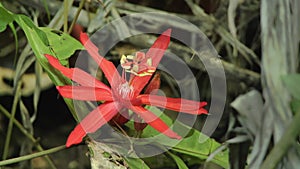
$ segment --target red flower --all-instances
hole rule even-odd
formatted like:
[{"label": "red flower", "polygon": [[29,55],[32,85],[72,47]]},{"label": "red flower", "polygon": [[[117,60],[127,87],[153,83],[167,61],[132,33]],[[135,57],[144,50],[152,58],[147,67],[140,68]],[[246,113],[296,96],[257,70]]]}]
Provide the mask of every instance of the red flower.
[{"label": "red flower", "polygon": [[[61,65],[58,59],[50,55],[46,54],[45,55],[51,65],[67,77],[78,83],[78,86],[57,86],[59,93],[64,97],[79,100],[100,101],[104,102],[86,116],[75,128],[71,133],[68,138],[66,145],[68,147],[74,144],[80,143],[87,133],[92,133],[94,132],[117,115],[119,111],[130,110],[134,112],[146,123],[158,131],[171,138],[182,139],[179,135],[173,131],[157,116],[143,107],[143,105],[150,105],[191,114],[207,114],[207,111],[203,107],[208,103],[194,101],[178,98],[170,98],[152,94],[147,91],[147,94],[140,94],[143,89],[148,82],[155,71],[163,55],[169,44],[170,40],[171,29],[168,29],[157,39],[145,55],[138,52],[136,56],[128,56],[121,61],[122,67],[128,72],[132,73],[129,82],[126,81],[124,77],[119,75],[113,63],[107,60],[98,53],[98,49],[89,39],[86,33],[80,33],[80,40],[88,52],[97,63],[103,72],[109,83],[110,87],[107,86],[79,68],[68,68]],[[150,88],[154,86],[158,87],[160,85],[155,83],[148,85]]]}]

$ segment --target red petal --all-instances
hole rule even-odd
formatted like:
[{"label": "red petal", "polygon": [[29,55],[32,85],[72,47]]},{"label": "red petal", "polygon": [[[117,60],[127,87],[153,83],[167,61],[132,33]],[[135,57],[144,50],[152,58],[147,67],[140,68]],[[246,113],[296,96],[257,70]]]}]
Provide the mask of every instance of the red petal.
[{"label": "red petal", "polygon": [[130,109],[136,113],[147,123],[152,127],[161,133],[162,133],[167,136],[171,138],[180,139],[181,139],[181,136],[180,136],[169,128],[161,119],[151,112],[144,108],[140,106],[131,106]]},{"label": "red petal", "polygon": [[66,143],[66,147],[70,147],[72,145],[76,144],[81,143],[83,138],[85,137],[87,133],[93,133],[114,117],[117,114],[118,110],[115,106],[115,102],[108,102],[110,103],[106,103],[102,104],[94,110],[87,115],[74,129],[70,134],[68,138]]},{"label": "red petal", "polygon": [[78,125],[77,125],[68,137],[66,144],[66,147],[71,147],[69,146],[75,145],[81,143],[83,138],[86,136],[86,132],[85,131],[80,124]]},{"label": "red petal", "polygon": [[152,60],[152,65],[153,67],[157,67],[160,61],[169,45],[171,32],[171,29],[168,29],[160,35],[151,47],[146,54],[147,59],[148,58],[150,57]]},{"label": "red petal", "polygon": [[90,40],[87,34],[82,32],[81,32],[80,36],[80,40],[88,52],[99,66],[105,75],[112,87],[118,82],[114,81],[115,80],[120,80],[121,78],[116,68],[113,63],[107,60],[102,56],[98,53],[98,49]]},{"label": "red petal", "polygon": [[78,86],[57,86],[57,88],[59,92],[63,97],[70,98],[78,100],[82,100],[99,101],[113,101],[112,95],[111,92],[104,89],[96,88],[92,87]]},{"label": "red petal", "polygon": [[[160,35],[151,47],[146,54],[147,59],[148,58],[150,57],[152,60],[152,66],[155,70],[158,65],[165,52],[165,51],[168,47],[170,41],[171,29],[168,29]],[[131,83],[134,89],[136,94],[139,94],[148,82],[150,80],[151,76],[150,75],[148,76],[136,76],[133,78]],[[147,63],[143,63],[141,64],[145,64]],[[146,61],[147,60],[143,61],[146,62]]]},{"label": "red petal", "polygon": [[76,82],[83,86],[95,87],[103,89],[110,91],[110,88],[100,81],[96,79],[89,74],[85,72],[80,69],[76,68],[68,68],[61,65],[58,59],[50,55],[46,54],[45,55],[51,65],[56,69],[60,71],[63,75]]},{"label": "red petal", "polygon": [[209,112],[203,108],[206,104],[207,106],[207,102],[200,102],[188,100],[180,98],[171,98],[162,96],[154,95],[140,95],[136,98],[140,100],[141,104],[143,104],[165,108],[167,109],[190,114],[197,114],[195,115],[202,114],[206,114]]}]

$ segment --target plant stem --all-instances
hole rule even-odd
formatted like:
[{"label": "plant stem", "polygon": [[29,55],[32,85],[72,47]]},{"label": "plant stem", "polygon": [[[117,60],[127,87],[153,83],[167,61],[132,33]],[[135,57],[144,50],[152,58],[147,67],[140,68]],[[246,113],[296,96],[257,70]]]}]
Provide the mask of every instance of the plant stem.
[{"label": "plant stem", "polygon": [[300,121],[300,111],[297,111],[296,114],[291,122],[288,126],[286,131],[281,138],[275,145],[265,160],[261,166],[262,169],[275,169],[278,164],[289,149],[296,141],[297,136],[300,135],[300,129],[299,131]]},{"label": "plant stem", "polygon": [[68,34],[70,34],[71,33],[74,26],[77,20],[82,9],[84,5],[86,0],[81,0],[80,4],[78,8],[74,18],[72,22],[70,28],[69,26]]},{"label": "plant stem", "polygon": [[[29,139],[34,143],[38,151],[44,151],[44,150],[40,144],[36,142],[38,141],[29,133],[27,131],[22,125],[21,123],[14,118],[13,121],[14,125]],[[50,168],[55,169],[57,169],[55,165],[52,161],[48,155],[45,155],[45,159],[46,159],[50,167]],[[1,105],[0,106],[0,112],[2,112],[6,117],[10,119],[11,117],[10,113]]]},{"label": "plant stem", "polygon": [[68,6],[68,0],[64,0],[63,5],[64,5],[63,16],[63,20],[64,22],[63,27],[63,31],[66,33],[68,29],[68,15],[69,11]]},{"label": "plant stem", "polygon": [[7,158],[9,150],[10,143],[13,127],[13,122],[15,118],[14,118],[16,113],[16,109],[18,104],[17,104],[19,100],[21,91],[20,92],[21,86],[21,82],[20,80],[17,84],[17,85],[16,89],[14,93],[15,93],[15,96],[13,102],[11,114],[11,118],[10,118],[8,126],[7,133],[6,137],[5,142],[3,153],[2,159],[5,160]]},{"label": "plant stem", "polygon": [[32,154],[19,157],[6,160],[2,161],[0,161],[0,166],[3,166],[11,164],[16,163],[23,161],[32,159],[38,157],[53,153],[57,152],[66,148],[65,145],[61,145],[63,146],[60,146],[53,148],[40,152],[34,153]]}]

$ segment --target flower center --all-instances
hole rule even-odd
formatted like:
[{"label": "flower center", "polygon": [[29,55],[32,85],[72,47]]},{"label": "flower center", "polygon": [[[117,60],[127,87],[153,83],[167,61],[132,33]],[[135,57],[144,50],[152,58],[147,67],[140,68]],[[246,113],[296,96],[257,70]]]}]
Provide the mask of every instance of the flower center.
[{"label": "flower center", "polygon": [[131,86],[129,86],[128,82],[124,82],[126,83],[121,84],[118,89],[118,93],[120,97],[121,95],[121,98],[125,99],[129,99],[130,100],[133,96],[133,87]]}]

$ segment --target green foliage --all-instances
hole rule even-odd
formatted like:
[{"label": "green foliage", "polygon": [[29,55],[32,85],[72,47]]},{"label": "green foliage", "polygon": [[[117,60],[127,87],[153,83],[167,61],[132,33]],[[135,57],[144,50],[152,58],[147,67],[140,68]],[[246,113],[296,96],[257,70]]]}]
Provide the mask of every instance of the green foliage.
[{"label": "green foliage", "polygon": [[65,33],[51,29],[47,27],[44,27],[40,29],[45,33],[46,33],[47,38],[49,41],[49,45],[51,48],[51,49],[55,55],[60,61],[63,65],[67,66],[68,64],[68,60],[71,55],[74,54],[75,50],[83,49],[83,47],[81,43],[72,37]]},{"label": "green foliage", "polygon": [[139,158],[135,158],[125,157],[125,160],[128,166],[130,166],[131,169],[150,169],[149,166],[147,166],[143,160]]},{"label": "green foliage", "polygon": [[14,15],[17,23],[20,25],[25,32],[25,33],[29,33],[24,30],[24,29],[29,30],[34,34],[38,36],[36,38],[40,40],[44,45],[44,46],[48,46],[50,45],[48,40],[47,37],[46,33],[41,30],[35,25],[31,19],[24,15]]},{"label": "green foliage", "polygon": [[[214,140],[206,136],[200,132],[182,123],[177,121],[176,124],[176,128],[178,128],[179,132],[184,130],[189,132],[188,136],[187,136],[178,142],[178,140],[171,139],[155,130],[151,126],[147,126],[143,131],[141,137],[148,138],[152,138],[150,137],[156,136],[154,141],[159,143],[166,147],[172,148],[170,150],[175,153],[168,152],[169,154],[176,163],[179,168],[184,168],[185,164],[183,166],[185,159],[182,159],[175,154],[181,154],[186,155],[185,157],[198,158],[198,164],[201,163],[209,158],[211,162],[223,167],[224,168],[229,168],[229,163],[228,148],[218,153],[217,153],[211,158],[211,154],[215,152],[222,145]],[[159,109],[151,106],[147,106],[148,111],[149,110],[161,118],[165,123],[172,127],[173,122],[171,118],[166,115]],[[133,124],[132,120],[126,124],[130,129],[134,130]]]},{"label": "green foliage", "polygon": [[[50,54],[56,57],[60,60],[62,64],[67,65],[69,57],[77,50],[83,49],[83,47],[77,40],[73,38],[68,34],[59,32],[58,34],[56,30],[52,30],[49,28],[41,28],[36,26],[31,19],[24,15],[14,14],[6,10],[0,3],[0,31],[4,31],[8,24],[10,24],[14,21],[19,25],[24,32],[31,47],[38,61],[46,72],[47,72],[50,78],[56,86],[62,85],[71,84],[71,80],[65,77],[58,71],[54,69],[49,65],[47,60],[44,56],[44,54]],[[71,99],[65,99],[66,102],[75,119],[77,119],[73,106]]]},{"label": "green foliage", "polygon": [[168,153],[176,163],[179,169],[188,169],[188,168],[184,161],[178,156],[170,152],[168,152]]},{"label": "green foliage", "polygon": [[10,13],[5,9],[3,7],[0,2],[0,32],[4,31],[9,23],[11,23],[14,19],[11,13]]}]

